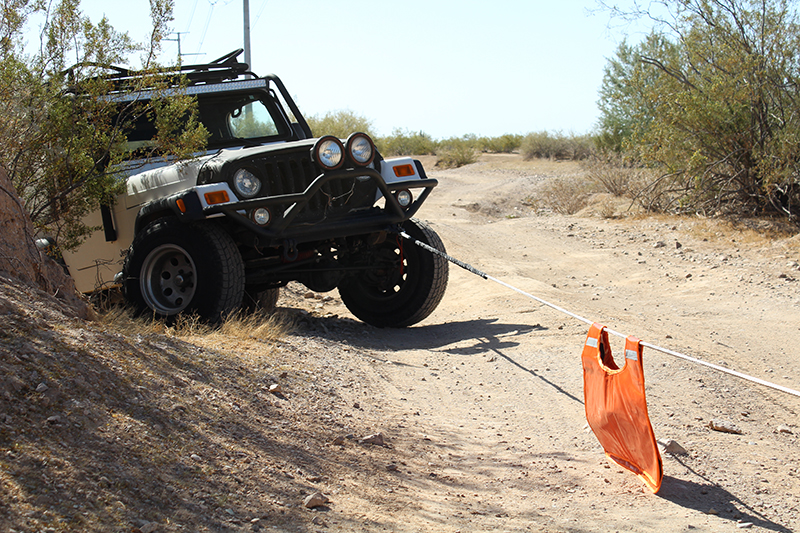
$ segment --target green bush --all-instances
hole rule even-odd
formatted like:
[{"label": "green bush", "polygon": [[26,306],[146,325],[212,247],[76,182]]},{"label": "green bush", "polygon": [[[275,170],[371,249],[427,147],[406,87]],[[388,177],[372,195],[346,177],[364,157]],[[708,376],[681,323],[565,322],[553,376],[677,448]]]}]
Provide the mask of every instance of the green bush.
[{"label": "green bush", "polygon": [[520,151],[526,161],[536,158],[566,160],[582,160],[588,158],[593,152],[592,146],[593,142],[590,135],[568,135],[558,132],[552,134],[546,131],[529,133],[521,140]]},{"label": "green bush", "polygon": [[448,139],[440,142],[439,147],[436,152],[437,160],[436,166],[444,168],[456,168],[476,162],[478,157],[477,143],[475,139],[469,136]]},{"label": "green bush", "polygon": [[344,139],[354,132],[361,132],[366,133],[374,138],[372,127],[372,123],[369,119],[350,110],[339,110],[326,113],[324,116],[315,115],[306,118],[314,136],[332,135]]},{"label": "green bush", "polygon": [[406,130],[398,129],[394,129],[391,135],[375,139],[378,150],[385,156],[429,155],[436,152],[438,143],[429,135],[421,131],[417,132],[410,132]]},{"label": "green bush", "polygon": [[522,142],[523,136],[519,134],[505,134],[498,137],[482,137],[477,141],[479,150],[483,152],[494,153],[511,153],[520,148]]}]

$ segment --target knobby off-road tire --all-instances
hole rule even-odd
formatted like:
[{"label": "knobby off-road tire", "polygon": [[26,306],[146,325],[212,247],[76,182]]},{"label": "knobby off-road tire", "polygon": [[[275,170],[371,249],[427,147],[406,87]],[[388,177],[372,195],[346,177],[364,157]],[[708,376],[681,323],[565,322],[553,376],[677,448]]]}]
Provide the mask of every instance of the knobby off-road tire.
[{"label": "knobby off-road tire", "polygon": [[172,317],[183,312],[196,313],[205,320],[217,322],[241,307],[244,290],[245,274],[242,258],[232,238],[218,226],[205,222],[186,224],[173,217],[167,217],[151,223],[135,237],[123,266],[123,289],[127,300],[141,313],[151,313],[163,317]]},{"label": "knobby off-road tire", "polygon": [[[448,263],[446,259],[431,253],[398,236],[392,235],[383,243],[376,245],[372,251],[371,269],[356,277],[347,278],[338,288],[342,301],[353,314],[364,322],[379,327],[406,327],[422,321],[434,311],[444,296],[448,279]],[[403,228],[410,236],[443,252],[445,248],[440,238],[425,222],[413,218],[403,224]]]}]

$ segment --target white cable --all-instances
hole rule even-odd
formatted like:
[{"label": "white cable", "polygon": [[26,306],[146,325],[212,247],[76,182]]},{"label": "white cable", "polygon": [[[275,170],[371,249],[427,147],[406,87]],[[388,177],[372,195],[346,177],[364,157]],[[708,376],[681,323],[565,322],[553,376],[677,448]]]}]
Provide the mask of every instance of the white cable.
[{"label": "white cable", "polygon": [[[524,291],[489,275],[457,259],[410,236],[405,231],[400,231],[399,235],[420,247],[442,257],[455,264],[485,279],[493,281],[518,293],[551,308],[587,324],[592,325],[592,321]],[[769,382],[758,378],[711,363],[707,362],[649,343],[641,342],[642,346],[697,364],[765,386],[783,392],[800,397],[800,391]],[[623,338],[627,336],[606,327],[607,333]]]}]

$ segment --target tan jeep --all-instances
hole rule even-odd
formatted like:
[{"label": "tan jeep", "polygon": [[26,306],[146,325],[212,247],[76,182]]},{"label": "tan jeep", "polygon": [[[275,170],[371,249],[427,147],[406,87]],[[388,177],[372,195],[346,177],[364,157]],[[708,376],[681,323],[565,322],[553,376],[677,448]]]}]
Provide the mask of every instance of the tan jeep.
[{"label": "tan jeep", "polygon": [[[316,138],[278,77],[256,77],[237,58],[240,50],[208,64],[187,66],[175,71],[190,80],[188,85],[177,90],[196,96],[201,120],[210,134],[207,151],[186,162],[131,161],[125,191],[112,206],[93,213],[87,223],[102,228],[77,249],[62,255],[79,289],[86,293],[118,283],[128,301],[140,311],[167,317],[190,311],[214,322],[245,305],[274,301],[278,288],[297,280],[316,293],[337,289],[348,310],[363,321],[381,327],[405,327],[426,318],[436,307],[444,294],[448,276],[447,261],[397,237],[401,230],[420,241],[444,251],[442,241],[427,224],[413,217],[438,181],[428,178],[420,162],[410,158],[383,159],[368,135],[356,132],[343,140],[330,136]],[[153,99],[154,90],[125,91],[121,73],[118,90],[109,96],[118,103]],[[127,138],[132,147],[152,140],[156,127],[143,118]],[[137,74],[124,71],[126,80]]]}]

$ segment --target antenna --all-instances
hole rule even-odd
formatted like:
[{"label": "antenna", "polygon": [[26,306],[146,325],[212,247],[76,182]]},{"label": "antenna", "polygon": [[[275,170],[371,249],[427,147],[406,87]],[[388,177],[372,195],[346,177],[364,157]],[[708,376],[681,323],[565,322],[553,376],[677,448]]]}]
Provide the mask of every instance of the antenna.
[{"label": "antenna", "polygon": [[249,0],[243,0],[243,21],[244,55],[245,53],[244,62],[252,69],[250,42],[250,23]]},{"label": "antenna", "polygon": [[182,60],[184,56],[206,55],[202,53],[185,53],[185,54],[181,52],[181,35],[190,33],[188,32],[171,32],[176,35],[176,38],[164,38],[164,40],[169,41],[177,41],[178,51],[178,65],[182,65]]}]

